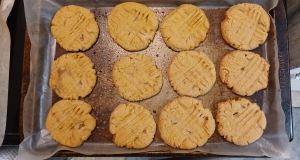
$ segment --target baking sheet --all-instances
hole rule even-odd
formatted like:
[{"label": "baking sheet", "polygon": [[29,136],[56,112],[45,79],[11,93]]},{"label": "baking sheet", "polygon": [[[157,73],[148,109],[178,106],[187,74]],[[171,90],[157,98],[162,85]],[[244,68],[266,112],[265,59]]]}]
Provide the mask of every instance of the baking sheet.
[{"label": "baking sheet", "polygon": [[[266,156],[273,157],[291,157],[291,151],[285,131],[284,114],[281,105],[281,100],[278,73],[278,61],[277,52],[276,31],[273,18],[272,24],[267,42],[254,51],[263,57],[271,64],[268,88],[258,92],[254,95],[246,98],[259,104],[266,114],[267,122],[267,127],[262,137],[257,141],[245,147],[240,147],[225,141],[216,131],[205,146],[190,150],[183,150],[170,148],[161,140],[157,131],[154,139],[150,146],[141,150],[120,148],[115,146],[112,141],[112,136],[108,130],[109,117],[112,110],[120,103],[128,102],[118,95],[112,83],[111,76],[111,70],[114,62],[121,57],[130,53],[124,50],[114,43],[107,32],[107,17],[112,6],[118,4],[118,1],[55,1],[56,0],[40,1],[29,0],[25,5],[25,12],[30,39],[32,44],[31,53],[31,78],[29,88],[25,99],[23,112],[24,118],[24,140],[20,145],[18,158],[39,158],[43,159],[52,155],[59,150],[70,150],[88,155],[95,154],[112,154],[135,153],[154,151],[169,153],[190,153],[199,151],[206,153],[226,155]],[[97,43],[90,49],[84,53],[90,57],[95,64],[95,68],[97,72],[97,83],[92,93],[83,100],[90,104],[93,108],[92,114],[97,120],[97,125],[90,138],[82,146],[75,148],[69,148],[61,145],[53,140],[48,132],[45,128],[45,120],[51,105],[60,99],[52,91],[48,84],[50,72],[50,68],[52,61],[60,55],[66,53],[63,49],[56,45],[56,43],[50,32],[50,23],[53,16],[56,11],[63,6],[70,4],[76,4],[91,9],[94,13],[100,29],[100,33]],[[219,69],[219,61],[225,54],[233,49],[225,43],[221,36],[220,27],[220,23],[224,18],[224,13],[228,7],[237,3],[246,2],[245,0],[227,1],[191,1],[177,1],[174,4],[169,1],[153,1],[153,3],[146,3],[158,15],[160,22],[165,15],[173,8],[183,3],[192,3],[202,8],[207,15],[211,25],[211,27],[206,39],[196,50],[202,51],[206,53],[214,63],[218,75]],[[162,71],[164,80],[162,89],[160,93],[152,98],[139,102],[142,105],[151,111],[157,123],[158,116],[161,109],[167,102],[179,96],[171,89],[166,75],[167,67],[173,55],[177,53],[171,50],[165,46],[158,31],[153,41],[148,48],[139,53],[148,55],[154,59],[157,65]],[[216,104],[229,98],[237,98],[220,80],[217,75],[217,81],[211,91],[207,94],[198,98],[202,101],[204,106],[212,111],[214,118],[216,115]],[[267,10],[270,10],[275,7],[278,1],[260,1],[251,1],[259,4]]]},{"label": "baking sheet", "polygon": [[5,134],[6,123],[7,111],[8,96],[9,78],[9,74],[10,54],[10,46],[11,42],[10,35],[8,27],[6,23],[9,13],[10,13],[14,3],[14,0],[0,0],[0,52],[0,83],[0,145],[1,147]]}]

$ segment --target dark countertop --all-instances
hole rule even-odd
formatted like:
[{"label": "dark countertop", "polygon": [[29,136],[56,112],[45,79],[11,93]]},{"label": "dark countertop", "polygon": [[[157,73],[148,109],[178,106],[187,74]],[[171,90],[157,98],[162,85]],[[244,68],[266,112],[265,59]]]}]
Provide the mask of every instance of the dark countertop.
[{"label": "dark countertop", "polygon": [[25,26],[26,28],[23,0],[15,0],[15,2],[11,12],[7,20],[7,24],[9,28],[11,37],[11,43],[10,66],[9,83],[8,102],[6,130],[5,137],[2,145],[18,145],[20,142],[20,137],[21,133],[19,129],[20,116],[21,97],[22,75],[24,51]]}]

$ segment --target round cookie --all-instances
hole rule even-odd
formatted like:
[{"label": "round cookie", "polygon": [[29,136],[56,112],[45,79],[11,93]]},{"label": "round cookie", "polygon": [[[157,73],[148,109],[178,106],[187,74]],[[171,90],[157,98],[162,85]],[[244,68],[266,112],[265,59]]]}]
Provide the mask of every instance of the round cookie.
[{"label": "round cookie", "polygon": [[96,125],[96,119],[92,117],[89,113],[92,109],[91,106],[83,101],[77,100],[61,100],[56,102],[50,110],[47,117],[46,122],[46,128],[49,132],[54,140],[55,140],[61,144],[70,147],[76,147],[82,144],[90,136]]},{"label": "round cookie", "polygon": [[267,12],[260,6],[256,4],[242,3],[243,4],[238,4],[231,7],[227,10],[225,14],[225,19],[221,23],[221,27],[222,35],[224,39],[228,44],[237,49],[244,50],[251,50],[257,48],[259,45],[264,43],[267,39],[270,26],[270,18]]},{"label": "round cookie", "polygon": [[209,30],[210,25],[208,20],[205,14],[201,9],[196,6],[189,4],[183,4],[178,7],[167,14],[164,18],[162,24],[161,22],[160,30],[163,40],[167,46],[176,51],[191,50],[199,46],[202,41],[206,38],[206,35]]},{"label": "round cookie", "polygon": [[165,143],[174,148],[187,149],[191,149],[202,146],[204,145],[214,132],[215,128],[215,121],[209,109],[204,109],[200,100],[188,97],[180,97],[173,100],[166,105],[161,111],[159,117],[159,126],[158,124],[160,134]]},{"label": "round cookie", "polygon": [[80,51],[78,50],[84,51],[90,48],[96,41],[98,37],[100,31],[98,25],[92,12],[85,8],[78,6],[73,5],[69,5],[64,7],[57,11],[53,18],[51,22],[51,32],[54,37],[59,45],[63,48],[68,51]]},{"label": "round cookie", "polygon": [[266,119],[263,111],[261,111],[259,107],[256,103],[251,103],[248,99],[240,98],[236,100],[226,100],[228,101],[218,103],[218,108],[216,120],[218,123],[218,131],[227,141],[232,142],[237,145],[245,146],[255,141],[261,137],[266,126]]},{"label": "round cookie", "polygon": [[109,127],[110,132],[114,135],[113,141],[116,145],[120,147],[133,148],[141,149],[147,147],[153,140],[156,130],[156,125],[153,117],[148,110],[141,106],[137,104],[131,103],[121,104],[117,106],[111,114],[110,118]]},{"label": "round cookie", "polygon": [[220,63],[220,77],[222,82],[226,84],[228,88],[231,88],[233,92],[239,95],[244,96],[251,96],[256,92],[267,87],[268,83],[269,68],[270,66],[265,59],[256,54],[252,52],[235,50],[225,55],[222,59]]},{"label": "round cookie", "polygon": [[116,62],[113,67],[112,76],[113,82],[119,94],[125,99],[131,101],[138,101],[149,98],[159,93],[161,89],[162,85],[162,74],[160,69],[156,65],[154,60],[150,57],[146,55],[134,53],[135,54],[130,54],[123,57]]},{"label": "round cookie", "polygon": [[180,95],[184,95],[188,96],[195,97],[206,94],[213,86],[216,80],[216,73],[215,68],[213,63],[205,53],[197,51],[181,51],[173,57],[168,70],[168,78],[171,85],[174,90]]},{"label": "round cookie", "polygon": [[157,15],[149,8],[143,4],[132,2],[126,2],[118,5],[113,8],[110,13],[108,17],[108,31],[113,40],[120,46],[124,49],[130,51],[139,51],[147,48],[153,39],[158,28],[158,23],[159,23]]},{"label": "round cookie", "polygon": [[50,86],[55,92],[58,96],[64,99],[77,99],[80,97],[84,97],[91,93],[96,83],[96,72],[93,68],[94,64],[85,54],[81,53],[69,53],[61,56],[55,60],[52,64],[51,69],[51,73],[49,83]]}]

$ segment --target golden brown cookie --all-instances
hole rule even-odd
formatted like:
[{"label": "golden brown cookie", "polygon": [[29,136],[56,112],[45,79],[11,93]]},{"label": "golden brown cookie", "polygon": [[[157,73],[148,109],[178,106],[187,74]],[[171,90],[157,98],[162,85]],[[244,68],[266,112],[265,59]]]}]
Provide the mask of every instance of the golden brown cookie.
[{"label": "golden brown cookie", "polygon": [[184,95],[188,96],[195,97],[206,94],[213,86],[216,80],[216,73],[215,68],[213,63],[205,53],[197,51],[182,51],[173,57],[168,70],[168,78],[171,85],[176,92],[180,95]]},{"label": "golden brown cookie", "polygon": [[202,41],[206,38],[206,35],[209,30],[210,25],[208,20],[205,14],[201,9],[196,6],[189,4],[183,4],[178,7],[170,12],[164,18],[162,24],[161,22],[160,31],[163,39],[167,46],[176,51],[191,50],[199,46]]},{"label": "golden brown cookie", "polygon": [[113,40],[120,46],[124,49],[130,51],[138,51],[147,48],[153,39],[158,28],[158,18],[156,14],[149,8],[145,5],[133,2],[127,2],[119,4],[112,9],[108,18],[108,31]]},{"label": "golden brown cookie", "polygon": [[259,45],[264,43],[267,39],[270,26],[270,18],[267,12],[260,6],[256,4],[242,3],[243,4],[238,4],[231,7],[227,10],[225,14],[225,19],[221,23],[221,27],[222,35],[224,39],[228,44],[237,49],[244,50],[251,50],[257,48]]},{"label": "golden brown cookie", "polygon": [[173,100],[166,105],[161,111],[159,117],[159,126],[158,124],[160,134],[165,143],[174,148],[187,149],[191,149],[202,146],[207,142],[208,138],[210,138],[213,133],[215,129],[215,121],[209,109],[204,109],[200,100],[188,97],[180,97]]},{"label": "golden brown cookie", "polygon": [[89,113],[93,108],[88,104],[83,101],[77,100],[61,100],[56,102],[50,110],[47,117],[46,122],[46,128],[49,132],[54,140],[55,140],[61,144],[70,147],[76,147],[82,144],[90,136],[96,125],[96,119],[92,117]]},{"label": "golden brown cookie", "polygon": [[220,77],[222,82],[226,84],[228,88],[231,88],[234,93],[244,96],[251,96],[256,92],[267,87],[268,83],[269,68],[270,66],[265,59],[256,54],[252,52],[235,50],[225,55],[222,59],[220,63]]},{"label": "golden brown cookie", "polygon": [[255,141],[261,137],[266,126],[266,119],[263,111],[261,111],[259,106],[255,103],[253,103],[248,100],[244,98],[240,98],[236,100],[226,100],[228,101],[218,103],[218,108],[216,120],[218,123],[218,131],[227,141],[232,142],[237,145],[244,146],[249,144]]},{"label": "golden brown cookie", "polygon": [[94,68],[93,69],[94,64],[85,54],[81,53],[70,53],[62,55],[58,58],[52,63],[51,72],[49,83],[50,86],[55,92],[59,97],[66,99],[77,99],[80,97],[84,97],[91,93],[96,83],[96,72]]},{"label": "golden brown cookie", "polygon": [[153,140],[156,130],[156,125],[153,117],[148,110],[141,106],[137,104],[131,103],[121,104],[117,106],[111,114],[109,125],[109,130],[114,136],[113,140],[116,145],[120,147],[133,148],[137,148],[139,149],[147,147]]},{"label": "golden brown cookie", "polygon": [[146,55],[134,53],[135,54],[130,54],[123,57],[116,62],[115,63],[113,68],[112,75],[113,82],[119,94],[125,99],[131,101],[138,101],[149,98],[159,93],[161,89],[162,85],[162,74],[160,69],[156,65],[154,60],[150,57]]},{"label": "golden brown cookie", "polygon": [[96,41],[98,37],[100,31],[98,25],[92,12],[85,8],[78,6],[73,5],[69,5],[64,7],[57,11],[53,18],[51,22],[51,32],[54,37],[59,45],[63,48],[68,51],[80,51],[78,50],[84,51],[90,48]]}]

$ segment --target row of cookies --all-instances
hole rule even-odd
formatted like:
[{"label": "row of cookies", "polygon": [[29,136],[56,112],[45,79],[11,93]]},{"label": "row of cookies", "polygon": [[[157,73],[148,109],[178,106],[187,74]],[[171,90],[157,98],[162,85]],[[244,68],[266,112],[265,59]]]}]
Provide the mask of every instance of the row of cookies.
[{"label": "row of cookies", "polygon": [[[175,148],[186,149],[191,149],[203,146],[215,131],[215,121],[209,109],[205,109],[202,105],[201,101],[188,97],[179,97],[168,103],[162,110],[159,117],[159,129],[160,135],[164,142],[170,146]],[[218,103],[218,111],[216,119],[218,123],[218,131],[227,141],[232,142],[237,145],[244,146],[249,144],[260,138],[266,126],[266,119],[264,114],[256,103],[251,103],[248,99],[240,98],[237,100],[230,100]],[[46,120],[46,127],[53,139],[62,144],[71,147],[76,147],[82,144],[91,134],[95,127],[96,123],[95,119],[88,113],[92,110],[91,106],[84,102],[79,100],[60,100],[54,104],[50,110]],[[141,149],[147,147],[153,140],[156,130],[156,124],[150,112],[142,106],[132,103],[118,105],[111,114],[110,118],[109,127],[110,132],[114,135],[113,140],[116,145],[120,147],[133,148]]]},{"label": "row of cookies", "polygon": [[[83,101],[77,99],[82,98],[90,94],[96,84],[97,79],[94,64],[84,53],[79,52],[77,53],[68,53],[61,56],[52,63],[49,84],[56,94],[63,99],[55,103],[49,111],[46,121],[46,128],[52,136],[52,138],[61,144],[71,147],[76,147],[82,144],[89,137],[96,126],[96,119],[89,114],[92,109],[90,105]],[[51,32],[60,46],[68,51],[84,51],[88,49],[97,41],[100,30],[93,14],[90,10],[78,6],[70,5],[64,7],[57,11],[51,22]]]},{"label": "row of cookies", "polygon": [[[158,28],[159,22],[157,15],[149,8],[145,5],[133,2],[127,2],[119,4],[112,9],[108,18],[108,31],[110,35],[116,43],[124,49],[130,51],[139,51],[147,48],[153,39]],[[160,26],[160,31],[163,39],[167,46],[176,51],[191,50],[198,46],[204,40],[209,29],[209,22],[205,14],[202,10],[195,6],[190,4],[184,4],[169,12],[164,18]]]},{"label": "row of cookies", "polygon": [[[159,22],[157,15],[151,9],[144,5],[134,2],[125,2],[114,7],[111,11],[108,17],[108,31],[113,40],[124,49],[130,51],[139,51],[147,48],[153,39],[158,28]],[[225,15],[225,19],[221,22],[221,29],[224,40],[230,45],[235,48],[243,50],[251,50],[264,43],[267,38],[270,24],[270,19],[266,11],[260,6],[256,4],[242,3],[233,6],[229,8]],[[163,40],[167,46],[176,51],[191,50],[199,46],[201,42],[205,40],[207,32],[209,31],[209,22],[204,12],[196,6],[189,4],[183,4],[170,12],[165,16],[160,26],[160,30]],[[84,51],[90,48],[96,41],[100,31],[93,14],[90,10],[78,6],[70,5],[64,7],[57,11],[51,22],[51,32],[61,46],[68,51]]]},{"label": "row of cookies", "polygon": [[46,128],[49,132],[54,140],[55,140],[61,144],[71,147],[76,147],[82,144],[89,137],[96,126],[96,119],[89,114],[92,109],[90,105],[83,101],[78,99],[80,97],[84,97],[91,93],[97,81],[96,72],[94,68],[94,63],[83,53],[68,53],[61,56],[55,60],[52,64],[51,68],[51,72],[49,82],[49,86],[54,90],[57,95],[64,99],[55,103],[49,111],[46,121]]},{"label": "row of cookies", "polygon": [[[111,37],[119,46],[128,51],[139,51],[145,49],[152,41],[158,28],[159,22],[157,15],[149,8],[142,4],[134,2],[125,2],[114,7],[111,11],[108,17],[108,25],[107,29]],[[59,45],[67,51],[84,51],[90,48],[96,41],[100,31],[93,14],[87,9],[79,6],[69,5],[62,8],[56,12],[51,22],[51,32]],[[189,4],[184,4],[179,7],[168,14],[162,23],[161,28],[162,37],[167,45],[173,49],[178,51],[183,50],[192,49],[199,45],[201,41],[204,40],[209,29],[209,23],[203,11],[197,7]],[[181,21],[181,19],[185,19],[190,13],[185,13],[186,11],[190,12],[191,11],[196,13],[186,21]],[[187,25],[191,29],[186,33],[178,34],[174,34],[174,32],[186,32]],[[179,16],[184,13],[184,17]],[[179,22],[184,24],[176,24]],[[189,36],[190,34],[194,36]]]},{"label": "row of cookies", "polygon": [[[88,95],[92,90],[96,83],[96,72],[94,68],[94,63],[82,52],[64,54],[55,60],[52,64],[51,69],[51,73],[49,83],[50,87],[55,91],[58,96],[64,99],[79,99],[79,97],[84,97]],[[78,6],[72,5],[68,5],[63,7],[57,11],[52,19],[50,28],[53,36],[58,44],[67,51],[84,51],[90,48],[97,40],[98,36],[100,32],[97,22],[95,20],[94,14],[89,10],[85,8]]]},{"label": "row of cookies", "polygon": [[[266,88],[268,84],[269,69],[270,67],[266,60],[255,53],[242,50],[251,50],[257,48],[259,45],[264,43],[267,39],[270,25],[270,19],[268,14],[261,6],[247,3],[243,3],[230,7],[225,14],[225,18],[221,23],[222,38],[231,46],[239,50],[232,51],[226,54],[222,59],[220,63],[220,80],[224,83],[235,93],[242,96],[250,96],[259,90]],[[242,146],[247,145],[262,135],[267,123],[264,113],[256,103],[252,103],[248,100],[244,98],[238,98],[238,100],[229,100],[218,104],[217,120],[218,124],[218,131],[226,140]]]},{"label": "row of cookies", "polygon": [[[166,104],[159,114],[158,129],[162,140],[168,145],[174,148],[185,149],[193,149],[205,145],[209,138],[211,137],[215,130],[215,121],[210,110],[205,108],[200,101],[194,98],[182,96],[182,97],[177,98]],[[218,103],[218,112],[216,117],[218,132],[228,141],[241,146],[245,146],[255,141],[260,138],[266,126],[266,119],[264,114],[256,103],[251,103],[248,99],[240,98],[236,100],[230,100]],[[147,109],[140,105],[132,103],[118,105],[111,114],[109,126],[110,133],[114,135],[113,140],[116,145],[120,147],[133,148],[141,149],[147,147],[153,140],[156,130],[156,125],[153,117]]]},{"label": "row of cookies", "polygon": [[[112,76],[113,82],[119,94],[125,99],[131,101],[140,101],[152,97],[160,92],[162,85],[162,74],[160,69],[156,65],[154,60],[150,57],[144,54],[133,53],[125,56],[116,61],[113,67]],[[179,95],[184,96],[197,97],[205,94],[214,86],[216,79],[216,71],[213,63],[205,53],[197,51],[181,51],[173,57],[168,69],[168,78],[171,86]],[[267,87],[269,70],[270,65],[261,57],[257,54],[247,51],[238,51],[233,51],[225,55],[220,62],[220,80],[224,83],[235,93],[242,96],[251,96],[256,92]]]},{"label": "row of cookies", "polygon": [[[116,43],[126,50],[131,51],[138,51],[146,48],[154,38],[155,33],[158,28],[158,18],[152,10],[146,6],[135,2],[125,2],[113,8],[108,18],[108,31],[110,35]],[[222,35],[225,41],[230,45],[235,48],[243,50],[251,50],[257,48],[258,46],[266,41],[268,35],[270,23],[270,18],[266,11],[260,6],[256,4],[243,3],[232,6],[226,13],[225,18],[221,24]],[[209,21],[203,11],[195,5],[187,4],[183,4],[168,13],[164,18],[160,26],[160,32],[165,44],[173,50],[178,51],[192,50],[200,45],[201,42],[205,40],[207,32],[209,31],[210,26]]]},{"label": "row of cookies", "polygon": [[[144,54],[133,53],[125,56],[121,58],[115,63],[113,67],[112,76],[113,82],[119,94],[125,99],[131,101],[140,101],[151,97],[159,93],[162,87],[162,74],[160,69],[156,65],[154,60],[150,57]],[[179,95],[184,96],[188,96],[195,97],[206,94],[213,86],[216,80],[216,73],[214,65],[212,61],[208,57],[205,53],[201,52],[193,51],[182,51],[177,54],[173,57],[168,69],[168,78],[170,83],[173,88]]]}]

